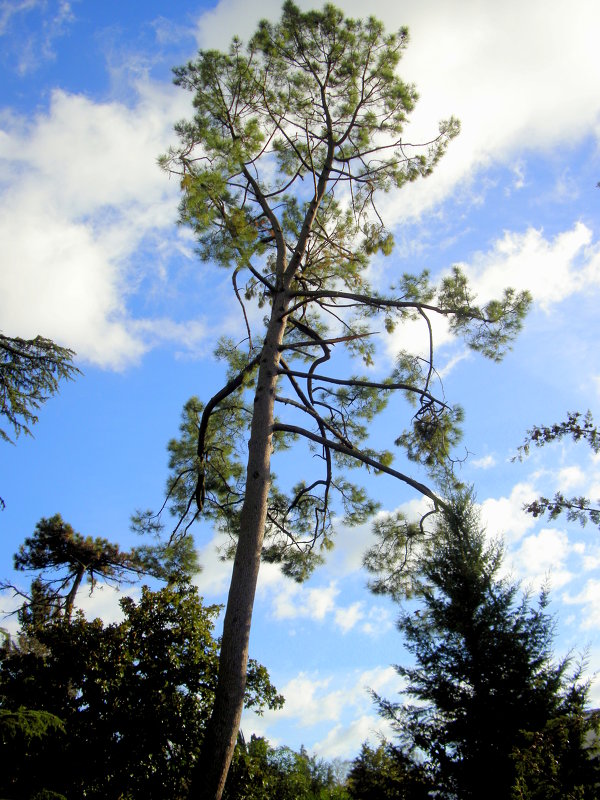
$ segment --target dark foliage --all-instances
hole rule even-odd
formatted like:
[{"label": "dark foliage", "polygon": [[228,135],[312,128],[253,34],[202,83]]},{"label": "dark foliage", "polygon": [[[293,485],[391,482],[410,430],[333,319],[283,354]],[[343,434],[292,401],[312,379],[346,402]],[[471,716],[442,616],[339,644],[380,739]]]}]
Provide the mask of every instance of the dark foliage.
[{"label": "dark foliage", "polygon": [[[211,632],[219,607],[204,607],[193,587],[179,586],[152,592],[144,587],[139,604],[128,598],[121,600],[124,622],[105,626],[98,619],[90,623],[77,614],[72,621],[59,620],[24,628],[19,647],[5,647],[0,654],[0,710],[6,714],[22,714],[25,707],[41,723],[51,714],[65,731],[32,737],[24,729],[5,741],[4,754],[11,769],[0,771],[0,796],[28,800],[36,791],[51,790],[74,800],[81,798],[166,800],[183,800],[187,795],[187,782],[200,747],[213,700],[219,652]],[[278,707],[281,702],[263,666],[250,662],[246,705]]]},{"label": "dark foliage", "polygon": [[[499,543],[488,544],[480,527],[469,497],[459,499],[453,511],[444,514],[435,534],[435,546],[424,549],[412,587],[423,602],[416,611],[404,610],[397,624],[415,661],[414,667],[397,666],[397,671],[407,682],[406,694],[419,704],[401,705],[375,696],[382,715],[392,721],[404,753],[420,752],[429,763],[440,798],[482,798],[507,800],[517,779],[515,752],[531,754],[532,738],[547,732],[555,720],[567,720],[574,735],[569,748],[569,760],[561,774],[561,788],[566,792],[576,785],[590,763],[583,745],[584,734],[593,727],[584,713],[589,685],[581,680],[579,669],[569,675],[569,658],[555,663],[552,650],[554,621],[547,611],[548,595],[543,590],[536,605],[528,595],[520,596],[519,586],[499,576],[503,553]],[[589,782],[581,797],[593,797],[592,790]]]}]

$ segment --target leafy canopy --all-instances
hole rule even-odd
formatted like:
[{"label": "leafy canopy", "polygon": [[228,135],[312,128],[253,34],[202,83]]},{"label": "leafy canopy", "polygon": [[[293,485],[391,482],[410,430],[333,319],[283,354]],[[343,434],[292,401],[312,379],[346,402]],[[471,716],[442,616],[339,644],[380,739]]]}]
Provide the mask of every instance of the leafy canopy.
[{"label": "leafy canopy", "polygon": [[[28,797],[41,788],[52,789],[74,800],[81,798],[114,798],[133,797],[186,799],[189,776],[199,752],[214,696],[220,647],[212,632],[220,607],[203,605],[195,587],[181,584],[153,592],[144,586],[139,602],[127,597],[122,599],[123,622],[104,626],[101,620],[88,621],[79,613],[70,621],[47,621],[45,625],[24,626],[18,647],[0,649],[0,731],[10,731],[7,726],[19,722],[21,734],[5,740],[11,768],[0,773],[0,790],[8,796]],[[281,707],[283,700],[270,682],[266,668],[254,661],[249,662],[246,705],[256,709]],[[62,735],[42,735],[52,727]],[[23,737],[36,738],[23,747]]]}]

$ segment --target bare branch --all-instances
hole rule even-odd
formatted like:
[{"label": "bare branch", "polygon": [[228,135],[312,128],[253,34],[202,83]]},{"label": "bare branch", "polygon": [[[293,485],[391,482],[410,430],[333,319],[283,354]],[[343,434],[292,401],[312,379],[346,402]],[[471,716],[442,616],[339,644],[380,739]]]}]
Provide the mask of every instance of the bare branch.
[{"label": "bare branch", "polygon": [[351,457],[364,464],[394,477],[402,481],[433,501],[436,508],[450,509],[448,505],[423,484],[400,472],[379,462],[355,448],[350,448],[339,443],[325,438],[297,426],[280,423],[274,423],[272,430],[291,433],[299,435],[323,446]]}]

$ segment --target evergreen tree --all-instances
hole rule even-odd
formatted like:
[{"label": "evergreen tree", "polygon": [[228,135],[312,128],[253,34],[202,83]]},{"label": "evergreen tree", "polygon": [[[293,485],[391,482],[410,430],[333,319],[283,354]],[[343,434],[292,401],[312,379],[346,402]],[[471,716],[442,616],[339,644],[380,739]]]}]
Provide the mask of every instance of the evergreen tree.
[{"label": "evergreen tree", "polygon": [[[60,380],[72,380],[80,371],[71,363],[75,353],[71,350],[57,345],[52,341],[39,336],[31,340],[6,336],[0,332],[0,417],[4,417],[12,430],[13,435],[17,437],[22,433],[31,435],[31,428],[38,420],[36,412],[51,396],[57,393]],[[0,425],[0,439],[9,442],[13,441],[5,428]],[[4,507],[4,501],[0,497],[0,508]]]},{"label": "evergreen tree", "polygon": [[[32,340],[26,340],[16,337],[8,337],[0,332],[0,415],[6,418],[14,435],[18,437],[22,433],[31,435],[30,427],[38,421],[36,412],[43,403],[58,391],[59,380],[71,380],[80,372],[72,363],[74,352],[40,336]],[[11,441],[8,432],[0,426],[0,439]]]},{"label": "evergreen tree", "polygon": [[[138,575],[144,572],[144,565],[135,550],[126,552],[104,538],[84,536],[76,531],[57,514],[50,518],[43,518],[37,523],[33,536],[27,537],[14,557],[15,570],[26,571],[41,570],[34,584],[31,602],[54,607],[46,609],[48,613],[70,619],[72,614],[77,593],[86,576],[92,589],[99,579],[105,582],[121,582],[130,574]],[[49,573],[59,574],[56,578],[49,577]]]},{"label": "evergreen tree", "polygon": [[[170,584],[188,580],[199,569],[193,541],[178,536],[166,543],[157,540],[154,544],[142,546],[126,551],[102,537],[83,536],[57,514],[50,518],[42,518],[37,524],[33,535],[26,538],[14,557],[15,569],[21,571],[40,571],[32,584],[27,604],[19,611],[22,617],[38,618],[42,623],[51,617],[71,619],[77,594],[86,577],[92,591],[98,580],[110,584],[121,584],[144,575],[156,577]],[[27,595],[12,584],[1,582],[2,588],[11,588],[21,595]]]},{"label": "evergreen tree", "polygon": [[[444,513],[430,541],[417,560],[412,589],[422,601],[418,609],[403,611],[397,624],[415,661],[415,666],[397,666],[397,671],[407,682],[405,693],[419,704],[402,705],[375,696],[382,715],[392,721],[404,751],[422,751],[431,766],[438,790],[444,798],[482,798],[507,800],[518,777],[513,752],[526,749],[529,736],[545,732],[554,719],[583,720],[588,684],[580,680],[579,673],[569,676],[569,658],[556,663],[553,659],[554,620],[547,611],[548,593],[544,589],[536,605],[527,594],[520,596],[518,585],[499,576],[503,553],[500,543],[487,543],[469,496],[461,498],[453,509]],[[570,751],[570,763],[563,776],[563,790],[575,784],[590,764],[583,742],[585,731],[593,727],[590,723],[579,728]],[[582,797],[592,797],[593,780]]]},{"label": "evergreen tree", "polygon": [[[387,35],[378,19],[353,20],[331,5],[304,13],[289,0],[277,25],[263,20],[246,48],[236,37],[227,52],[201,51],[195,61],[175,70],[177,84],[193,93],[194,118],[176,125],[180,144],[161,159],[165,169],[178,176],[182,190],[181,221],[193,228],[201,257],[228,268],[247,334],[244,342],[223,341],[217,349],[230,368],[224,387],[204,402],[194,399],[185,408],[182,441],[173,444],[169,498],[184,530],[201,514],[212,516],[231,537],[234,561],[224,625],[219,685],[203,769],[198,771],[197,793],[213,800],[221,795],[239,728],[254,598],[261,558],[278,562],[289,575],[302,580],[321,559],[321,549],[331,547],[331,515],[343,509],[350,524],[364,520],[376,506],[348,477],[350,467],[363,467],[393,476],[440,504],[432,490],[392,466],[393,454],[368,446],[369,423],[393,395],[408,396],[416,407],[396,439],[411,458],[431,466],[447,456],[458,435],[461,410],[447,404],[435,384],[431,316],[442,315],[471,348],[497,361],[518,332],[531,298],[509,289],[499,298],[479,307],[460,268],[455,268],[435,287],[427,274],[401,275],[377,292],[369,285],[366,274],[371,255],[392,253],[393,239],[376,206],[379,195],[429,175],[459,129],[455,119],[444,121],[431,141],[421,146],[405,142],[403,130],[417,98],[415,88],[401,80],[396,69],[409,37],[406,29]],[[428,359],[402,352],[392,374],[378,381],[348,368],[348,360],[333,358],[341,349],[363,362],[372,363],[377,333],[410,320],[421,320],[430,343]],[[284,490],[272,483],[271,454],[295,439],[320,456],[323,471]]]}]

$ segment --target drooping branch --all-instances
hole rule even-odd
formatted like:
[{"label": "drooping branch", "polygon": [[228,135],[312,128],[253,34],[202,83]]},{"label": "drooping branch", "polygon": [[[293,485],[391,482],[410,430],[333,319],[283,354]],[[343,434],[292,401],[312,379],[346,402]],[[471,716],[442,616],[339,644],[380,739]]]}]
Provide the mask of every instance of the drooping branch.
[{"label": "drooping branch", "polygon": [[[37,422],[36,410],[57,392],[60,380],[72,380],[81,371],[73,365],[74,352],[40,336],[30,340],[26,340],[18,337],[10,337],[0,333],[0,416],[7,419],[16,437],[23,433],[31,435],[30,427]],[[10,443],[11,439],[4,429],[0,426],[0,439]]]},{"label": "drooping branch", "polygon": [[376,460],[359,450],[325,438],[298,426],[278,422],[273,424],[273,431],[287,432],[301,436],[325,447],[355,459],[365,465],[390,475],[402,481],[433,501],[436,508],[448,508],[447,504],[425,485],[402,473]]},{"label": "drooping branch", "polygon": [[[206,450],[205,445],[209,422],[213,412],[222,401],[241,387],[245,378],[250,371],[255,368],[259,361],[261,355],[257,355],[236,375],[218,392],[208,401],[203,410],[198,428],[197,451],[197,455],[201,464],[204,460],[206,455]],[[203,502],[203,488],[200,493],[201,499],[199,506],[199,511],[201,511]],[[203,476],[203,473],[199,478],[199,486]],[[198,489],[195,496],[198,498]]]},{"label": "drooping branch", "polygon": [[283,375],[317,380],[336,385],[354,387],[379,389],[387,391],[402,390],[416,394],[426,399],[442,408],[450,408],[447,404],[432,395],[424,389],[402,382],[384,382],[368,381],[354,378],[348,379],[335,378],[331,376],[319,374],[311,374],[303,371],[286,369],[282,366],[279,371]]}]

